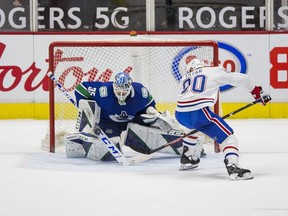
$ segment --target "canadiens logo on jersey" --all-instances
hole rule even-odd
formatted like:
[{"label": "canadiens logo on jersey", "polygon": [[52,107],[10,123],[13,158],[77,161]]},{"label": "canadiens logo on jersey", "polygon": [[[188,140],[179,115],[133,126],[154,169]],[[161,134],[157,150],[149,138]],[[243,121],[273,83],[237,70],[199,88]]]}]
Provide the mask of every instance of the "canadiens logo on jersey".
[{"label": "canadiens logo on jersey", "polygon": [[134,116],[129,115],[125,112],[127,111],[121,111],[121,114],[120,115],[114,114],[116,115],[109,115],[110,119],[114,121],[115,122],[127,122],[131,121],[134,117]]}]

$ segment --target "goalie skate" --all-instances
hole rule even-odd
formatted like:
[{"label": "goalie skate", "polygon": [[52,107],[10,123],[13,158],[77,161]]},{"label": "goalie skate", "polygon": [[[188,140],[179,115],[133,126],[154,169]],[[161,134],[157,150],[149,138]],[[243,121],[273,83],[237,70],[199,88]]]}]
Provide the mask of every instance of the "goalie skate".
[{"label": "goalie skate", "polygon": [[229,174],[231,180],[246,180],[253,179],[253,177],[250,170],[241,168],[240,169],[237,165],[233,164],[228,165],[228,159],[225,159],[224,162],[226,166],[228,174]]}]

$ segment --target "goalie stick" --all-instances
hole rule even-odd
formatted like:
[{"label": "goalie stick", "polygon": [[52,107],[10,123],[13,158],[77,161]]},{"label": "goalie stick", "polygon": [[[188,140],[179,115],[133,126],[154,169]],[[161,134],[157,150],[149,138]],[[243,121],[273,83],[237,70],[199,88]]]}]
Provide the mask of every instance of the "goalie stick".
[{"label": "goalie stick", "polygon": [[[145,155],[143,154],[128,158],[126,158],[122,152],[118,149],[114,143],[110,141],[110,140],[100,127],[98,127],[94,130],[96,131],[92,131],[93,134],[98,136],[102,143],[106,146],[108,150],[113,156],[120,165],[124,165],[125,166],[130,165],[134,165],[141,162],[145,161],[151,158],[153,156],[149,155]],[[51,71],[47,73],[47,75],[57,86],[65,95],[68,100],[77,108],[77,105],[75,101],[68,93],[64,87],[58,81]]]},{"label": "goalie stick", "polygon": [[[176,139],[161,146],[155,149],[151,149],[149,153],[147,154],[151,154],[161,150],[178,142],[185,138],[198,132],[198,130],[192,130],[192,131]],[[256,100],[247,104],[246,105],[235,110],[223,116],[222,118],[225,119],[248,108],[256,104],[256,103],[260,103],[262,101],[260,97],[259,99]],[[268,101],[272,99],[271,98],[269,95]]]}]

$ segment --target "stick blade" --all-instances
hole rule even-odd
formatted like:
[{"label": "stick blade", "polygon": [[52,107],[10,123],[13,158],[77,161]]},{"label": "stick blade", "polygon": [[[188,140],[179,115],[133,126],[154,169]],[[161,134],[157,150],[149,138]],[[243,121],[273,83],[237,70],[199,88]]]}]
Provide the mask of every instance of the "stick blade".
[{"label": "stick blade", "polygon": [[142,162],[146,161],[152,158],[152,155],[148,155],[143,154],[139,155],[133,157],[127,158],[129,162],[130,165],[135,165]]}]

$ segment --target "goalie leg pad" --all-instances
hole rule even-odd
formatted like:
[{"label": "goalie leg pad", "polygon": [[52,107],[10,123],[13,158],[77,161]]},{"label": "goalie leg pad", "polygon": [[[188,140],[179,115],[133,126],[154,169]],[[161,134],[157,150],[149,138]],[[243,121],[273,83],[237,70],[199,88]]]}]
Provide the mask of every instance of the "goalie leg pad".
[{"label": "goalie leg pad", "polygon": [[96,101],[90,100],[83,100],[83,99],[79,101],[78,114],[76,128],[79,132],[91,133],[91,131],[93,131],[95,125],[99,124],[101,108],[97,105]]},{"label": "goalie leg pad", "polygon": [[64,142],[66,150],[66,153],[67,157],[72,158],[83,158],[87,156],[87,152],[88,152],[93,142],[91,138],[82,133],[76,133],[74,134],[68,134],[64,136]]},{"label": "goalie leg pad", "polygon": [[[99,161],[115,161],[115,159],[109,151],[108,151],[106,146],[98,139],[96,139],[94,143],[92,145],[87,155],[87,158],[92,160]],[[121,151],[119,143],[120,139],[120,137],[113,137],[108,139],[115,144],[117,148]]]},{"label": "goalie leg pad", "polygon": [[[183,133],[177,130],[173,130],[168,132],[161,131],[160,129],[145,126],[134,123],[129,123],[127,127],[127,131],[126,132],[121,139],[124,145],[128,146],[132,149],[138,152],[145,154],[150,154],[151,150],[155,149],[167,143],[180,137]],[[160,150],[160,152],[172,154],[176,155],[180,155],[182,153],[183,149],[182,145],[182,141],[179,142]]]},{"label": "goalie leg pad", "polygon": [[[66,149],[66,153],[67,157],[72,158],[83,158],[87,157],[89,159],[97,161],[110,161],[115,160],[115,159],[107,149],[107,147],[96,137],[90,134],[82,133],[76,133],[74,134],[70,134],[65,136],[64,138],[64,142]],[[119,137],[112,137],[114,138],[110,138],[111,142],[113,142],[118,148],[120,139]]]}]

